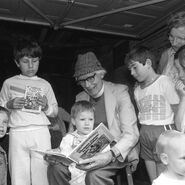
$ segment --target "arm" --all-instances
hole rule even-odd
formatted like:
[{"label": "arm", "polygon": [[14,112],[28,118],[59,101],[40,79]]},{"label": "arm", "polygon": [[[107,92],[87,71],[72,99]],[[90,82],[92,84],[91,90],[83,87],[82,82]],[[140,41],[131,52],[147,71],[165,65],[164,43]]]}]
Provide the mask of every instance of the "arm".
[{"label": "arm", "polygon": [[52,88],[50,84],[48,82],[48,89],[45,95],[47,99],[47,105],[44,109],[45,114],[50,117],[54,117],[57,116],[58,112],[58,106],[56,98]]},{"label": "arm", "polygon": [[184,130],[184,123],[185,119],[184,121],[185,115],[184,117],[185,113],[185,92],[184,87],[185,87],[183,83],[180,81],[176,83],[176,88],[179,93],[180,98],[180,102],[177,108],[177,111],[175,115],[175,122],[177,129],[177,130],[182,131]]},{"label": "arm", "polygon": [[0,94],[0,102],[1,106],[5,107],[11,110],[12,109],[22,109],[23,105],[24,107],[25,101],[25,100],[23,96],[24,96],[24,89],[23,92],[22,97],[13,97],[12,99],[12,95],[10,93],[10,89],[8,84],[6,80],[3,84]]},{"label": "arm", "polygon": [[120,138],[117,143],[114,147],[120,152],[123,159],[124,161],[128,154],[132,149],[137,144],[139,136],[139,133],[137,125],[137,120],[134,107],[132,103],[131,102],[130,97],[128,93],[127,89],[122,89],[116,92],[117,102],[117,107],[116,109],[119,120],[116,121],[120,124],[121,134],[119,137]]},{"label": "arm", "polygon": [[168,59],[167,51],[164,51],[161,56],[158,66],[157,71],[157,73],[162,74],[165,67],[167,65]]}]

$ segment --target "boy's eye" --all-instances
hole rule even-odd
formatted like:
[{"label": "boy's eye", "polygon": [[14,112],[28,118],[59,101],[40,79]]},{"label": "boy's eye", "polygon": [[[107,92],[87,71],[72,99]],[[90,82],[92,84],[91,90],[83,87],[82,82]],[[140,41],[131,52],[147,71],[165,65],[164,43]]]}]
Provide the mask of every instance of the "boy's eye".
[{"label": "boy's eye", "polygon": [[34,60],[31,62],[35,63],[39,61],[38,58],[37,60]]}]

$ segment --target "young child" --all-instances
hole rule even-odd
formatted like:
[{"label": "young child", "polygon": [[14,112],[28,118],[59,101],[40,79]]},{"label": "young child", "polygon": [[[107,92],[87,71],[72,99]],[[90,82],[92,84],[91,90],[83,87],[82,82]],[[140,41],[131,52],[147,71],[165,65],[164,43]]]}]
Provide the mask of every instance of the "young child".
[{"label": "young child", "polygon": [[[6,153],[0,145],[0,184],[3,185],[7,185],[7,158]],[[9,119],[9,113],[7,109],[3,107],[0,106],[0,138],[4,137],[6,133],[7,129],[7,127]]]},{"label": "young child", "polygon": [[[90,102],[86,101],[78,101],[72,106],[71,111],[71,119],[72,123],[76,128],[74,132],[70,133],[67,134],[62,140],[59,148],[61,153],[65,155],[69,154],[74,148],[84,140],[93,129],[94,125],[94,108],[92,104]],[[78,185],[85,185],[85,171],[80,170],[75,167],[75,163],[70,164],[72,165],[66,166],[64,164],[63,168],[64,168],[72,175],[65,179],[70,180],[70,184]],[[48,175],[49,184],[55,184],[51,178],[49,172]],[[61,184],[65,184],[65,182],[61,182]],[[48,162],[50,161],[46,159]]]},{"label": "young child", "polygon": [[165,166],[165,170],[161,173],[159,177],[153,181],[152,185],[184,185],[185,183],[185,158],[184,160],[185,153],[185,149],[184,145],[185,141],[185,136],[183,133],[174,130],[170,130],[163,132],[159,137],[156,146],[156,151],[160,159]]},{"label": "young child", "polygon": [[[37,76],[36,75],[39,67],[39,63],[42,56],[42,51],[38,43],[33,40],[23,38],[25,39],[20,39],[14,49],[14,57],[16,65],[20,69],[21,73],[20,75],[17,75],[7,79],[3,84],[0,94],[0,102],[3,107],[7,107],[11,111],[9,125],[10,129],[9,138],[9,165],[12,185],[48,185],[47,176],[47,164],[40,155],[38,155],[30,151],[33,147],[42,150],[46,150],[51,148],[50,134],[49,133],[48,126],[50,123],[46,116],[56,116],[58,111],[58,107],[56,99],[54,93],[50,84],[45,80]],[[23,111],[22,109],[26,102],[24,97],[26,86],[36,88],[40,88],[42,91],[42,95],[38,95],[37,104],[42,107],[41,111],[40,113],[28,112]]]},{"label": "young child", "polygon": [[131,72],[131,74],[138,82],[135,88],[134,93],[136,103],[139,111],[138,118],[141,125],[140,133],[141,155],[145,162],[146,168],[150,178],[151,182],[156,178],[162,169],[163,165],[161,163],[157,163],[158,161],[155,154],[155,147],[156,141],[160,134],[165,130],[171,129],[175,129],[174,120],[174,112],[176,107],[179,102],[178,95],[172,82],[169,77],[163,75],[159,75],[154,71],[153,66],[155,60],[154,56],[150,50],[145,47],[141,46],[131,50],[127,57],[128,66]]}]

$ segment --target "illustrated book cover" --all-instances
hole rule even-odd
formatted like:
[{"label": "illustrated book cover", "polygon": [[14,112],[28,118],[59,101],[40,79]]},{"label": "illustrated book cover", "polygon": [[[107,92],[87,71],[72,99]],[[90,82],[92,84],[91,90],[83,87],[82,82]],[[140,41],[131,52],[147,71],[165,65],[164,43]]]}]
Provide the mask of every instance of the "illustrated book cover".
[{"label": "illustrated book cover", "polygon": [[52,155],[56,157],[59,160],[69,164],[72,162],[78,163],[81,160],[93,157],[96,154],[100,152],[106,147],[114,141],[114,137],[110,132],[106,126],[102,123],[100,123],[88,136],[87,138],[83,140],[80,144],[73,149],[73,151],[66,156],[60,153],[55,151],[55,152],[51,150],[47,152],[47,151],[45,152],[37,150],[33,150],[40,153],[44,155],[46,154],[48,155]]},{"label": "illustrated book cover", "polygon": [[41,106],[37,103],[38,101],[39,96],[42,96],[43,92],[42,94],[42,89],[37,87],[26,86],[25,94],[24,97],[26,101],[25,100],[25,104],[23,108],[22,107],[22,111],[28,112],[39,113],[41,112]]}]

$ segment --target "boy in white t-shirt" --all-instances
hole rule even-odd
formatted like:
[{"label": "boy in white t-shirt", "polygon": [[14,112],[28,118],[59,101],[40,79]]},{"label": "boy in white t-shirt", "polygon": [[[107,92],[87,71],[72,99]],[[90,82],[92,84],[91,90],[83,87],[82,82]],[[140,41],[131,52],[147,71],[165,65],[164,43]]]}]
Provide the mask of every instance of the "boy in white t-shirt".
[{"label": "boy in white t-shirt", "polygon": [[173,83],[170,78],[164,75],[159,75],[155,72],[153,67],[155,63],[155,58],[153,53],[147,48],[143,46],[141,46],[132,49],[127,56],[128,66],[131,72],[131,74],[138,82],[135,88],[134,93],[134,97],[139,111],[138,118],[141,125],[140,134],[140,139],[141,149],[140,156],[144,159],[147,171],[151,182],[163,171],[163,166],[158,160],[155,153],[155,148],[156,142],[159,136],[163,131],[171,129],[175,129],[174,118],[174,114],[179,102],[179,98]]},{"label": "boy in white t-shirt", "polygon": [[159,137],[156,144],[156,152],[158,156],[166,168],[165,168],[164,172],[161,173],[158,178],[157,178],[153,181],[152,185],[184,185],[185,183],[185,149],[184,145],[185,141],[185,134],[182,133],[174,130],[170,130],[163,132]]}]

